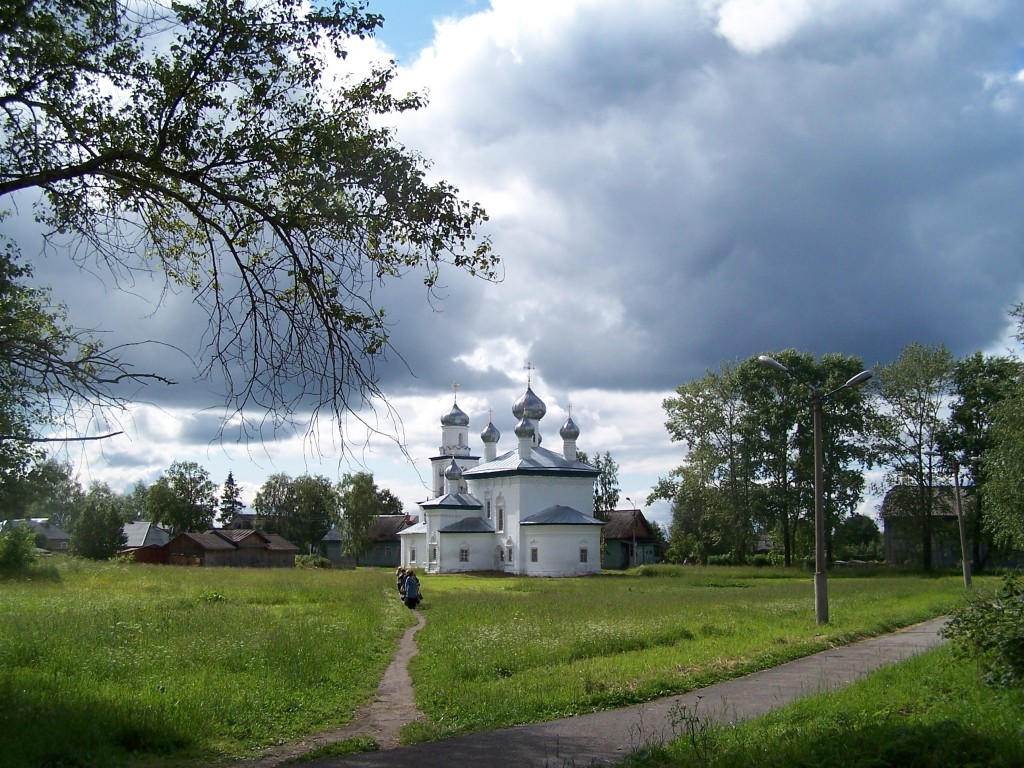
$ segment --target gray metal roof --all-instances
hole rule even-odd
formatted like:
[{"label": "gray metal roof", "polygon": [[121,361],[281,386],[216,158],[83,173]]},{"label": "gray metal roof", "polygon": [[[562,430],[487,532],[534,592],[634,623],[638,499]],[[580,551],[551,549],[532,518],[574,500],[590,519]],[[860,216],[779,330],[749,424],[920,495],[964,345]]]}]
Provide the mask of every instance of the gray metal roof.
[{"label": "gray metal roof", "polygon": [[439,533],[495,533],[494,527],[484,519],[476,517],[469,517],[440,529]]},{"label": "gray metal roof", "polygon": [[590,465],[578,461],[566,459],[562,454],[536,445],[531,450],[530,459],[521,459],[518,449],[506,452],[492,461],[464,470],[464,478],[469,478],[508,474],[554,474],[596,477],[601,473]]},{"label": "gray metal roof", "polygon": [[142,521],[135,521],[124,524],[123,528],[126,538],[125,548],[133,548],[165,544],[171,539],[170,532],[150,522]]},{"label": "gray metal roof", "polygon": [[562,505],[555,505],[522,520],[520,525],[603,525],[602,522],[573,508]]},{"label": "gray metal roof", "polygon": [[483,504],[471,494],[465,493],[455,493],[420,502],[419,505],[422,509],[435,509],[439,508],[454,509],[462,508],[465,509],[482,509]]}]

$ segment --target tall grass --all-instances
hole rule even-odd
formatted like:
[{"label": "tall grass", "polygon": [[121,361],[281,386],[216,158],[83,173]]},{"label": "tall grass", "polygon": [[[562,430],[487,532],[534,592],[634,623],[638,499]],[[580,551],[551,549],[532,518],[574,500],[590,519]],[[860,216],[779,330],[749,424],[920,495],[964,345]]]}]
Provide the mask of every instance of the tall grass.
[{"label": "tall grass", "polygon": [[[44,578],[0,582],[0,763],[21,766],[160,766],[218,762],[348,721],[354,709],[369,699],[413,616],[397,599],[390,570],[340,571],[182,568],[63,561]],[[622,575],[552,580],[489,576],[424,576],[426,626],[417,636],[420,652],[412,664],[417,701],[429,721],[405,734],[410,740],[533,721],[648,700],[775,664],[825,647],[918,621],[948,611],[961,596],[958,577],[889,576],[830,578],[831,625],[815,627],[811,579],[804,573],[762,569],[663,567]]]},{"label": "tall grass", "polygon": [[1021,765],[1024,748],[1024,690],[986,687],[973,662],[953,659],[947,646],[879,671],[838,693],[808,697],[763,717],[732,727],[697,724],[696,713],[683,713],[679,737],[667,746],[650,748],[633,756],[623,764],[631,768],[770,768],[947,768],[951,766],[986,766],[990,768],[1014,768]]},{"label": "tall grass", "polygon": [[56,580],[0,582],[0,755],[12,765],[100,765],[143,764],[161,756],[212,757],[237,754],[348,721],[353,709],[370,698],[395,648],[396,638],[413,618],[393,600],[393,580],[382,571],[363,570],[345,572],[242,569],[190,569],[137,565],[92,565],[70,560]]},{"label": "tall grass", "polygon": [[832,624],[815,626],[812,583],[806,574],[783,570],[715,568],[646,569],[649,578],[633,575],[567,580],[454,576],[424,578],[426,626],[417,636],[421,651],[412,664],[418,702],[430,719],[432,728],[417,727],[415,738],[432,738],[460,731],[500,727],[631,704],[689,690],[766,667],[851,640],[881,633],[944,613],[957,603],[963,593],[956,577],[926,577],[909,575],[835,576],[829,582]]}]

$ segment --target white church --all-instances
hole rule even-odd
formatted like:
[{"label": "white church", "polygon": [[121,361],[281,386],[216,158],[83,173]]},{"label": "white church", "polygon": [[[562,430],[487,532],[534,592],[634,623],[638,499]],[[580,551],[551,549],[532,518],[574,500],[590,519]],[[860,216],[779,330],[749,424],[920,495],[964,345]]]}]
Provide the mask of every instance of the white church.
[{"label": "white church", "polygon": [[473,455],[468,441],[469,417],[458,407],[457,394],[451,410],[441,417],[441,447],[431,461],[434,497],[419,503],[422,521],[400,532],[402,565],[434,573],[497,571],[530,576],[559,577],[597,574],[601,567],[601,521],[593,516],[594,483],[600,471],[576,459],[578,430],[570,415],[560,431],[562,450],[557,452],[541,446],[540,422],[546,413],[546,405],[535,395],[528,382],[525,394],[514,404],[516,448],[498,455],[499,432],[490,421],[480,434],[484,457]]}]

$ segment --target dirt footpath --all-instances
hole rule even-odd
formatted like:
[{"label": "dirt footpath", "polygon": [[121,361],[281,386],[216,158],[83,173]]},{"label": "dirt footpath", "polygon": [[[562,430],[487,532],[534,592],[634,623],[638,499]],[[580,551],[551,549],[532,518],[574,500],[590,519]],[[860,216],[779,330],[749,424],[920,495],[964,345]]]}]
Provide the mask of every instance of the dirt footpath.
[{"label": "dirt footpath", "polygon": [[367,735],[374,739],[382,750],[392,749],[399,746],[399,731],[407,724],[423,718],[423,714],[416,707],[413,685],[408,670],[409,661],[418,653],[414,635],[425,625],[425,619],[419,611],[414,611],[418,623],[403,634],[397,651],[380,682],[375,699],[369,704],[355,711],[351,721],[348,725],[308,736],[299,741],[269,748],[258,758],[237,763],[237,768],[273,768],[321,746]]}]

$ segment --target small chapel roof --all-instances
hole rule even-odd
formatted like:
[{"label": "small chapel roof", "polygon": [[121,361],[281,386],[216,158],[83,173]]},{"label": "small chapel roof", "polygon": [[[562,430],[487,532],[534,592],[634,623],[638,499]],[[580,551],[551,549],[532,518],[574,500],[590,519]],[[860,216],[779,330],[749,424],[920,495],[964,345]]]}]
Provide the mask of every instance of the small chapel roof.
[{"label": "small chapel roof", "polygon": [[484,519],[477,517],[468,517],[439,529],[439,533],[495,533],[494,527]]},{"label": "small chapel roof", "polygon": [[522,520],[520,525],[604,525],[603,522],[576,509],[562,505],[555,505]]},{"label": "small chapel roof", "polygon": [[484,505],[470,493],[450,493],[439,497],[425,501],[419,502],[419,506],[423,509],[434,509],[438,508],[453,509],[481,509]]}]

